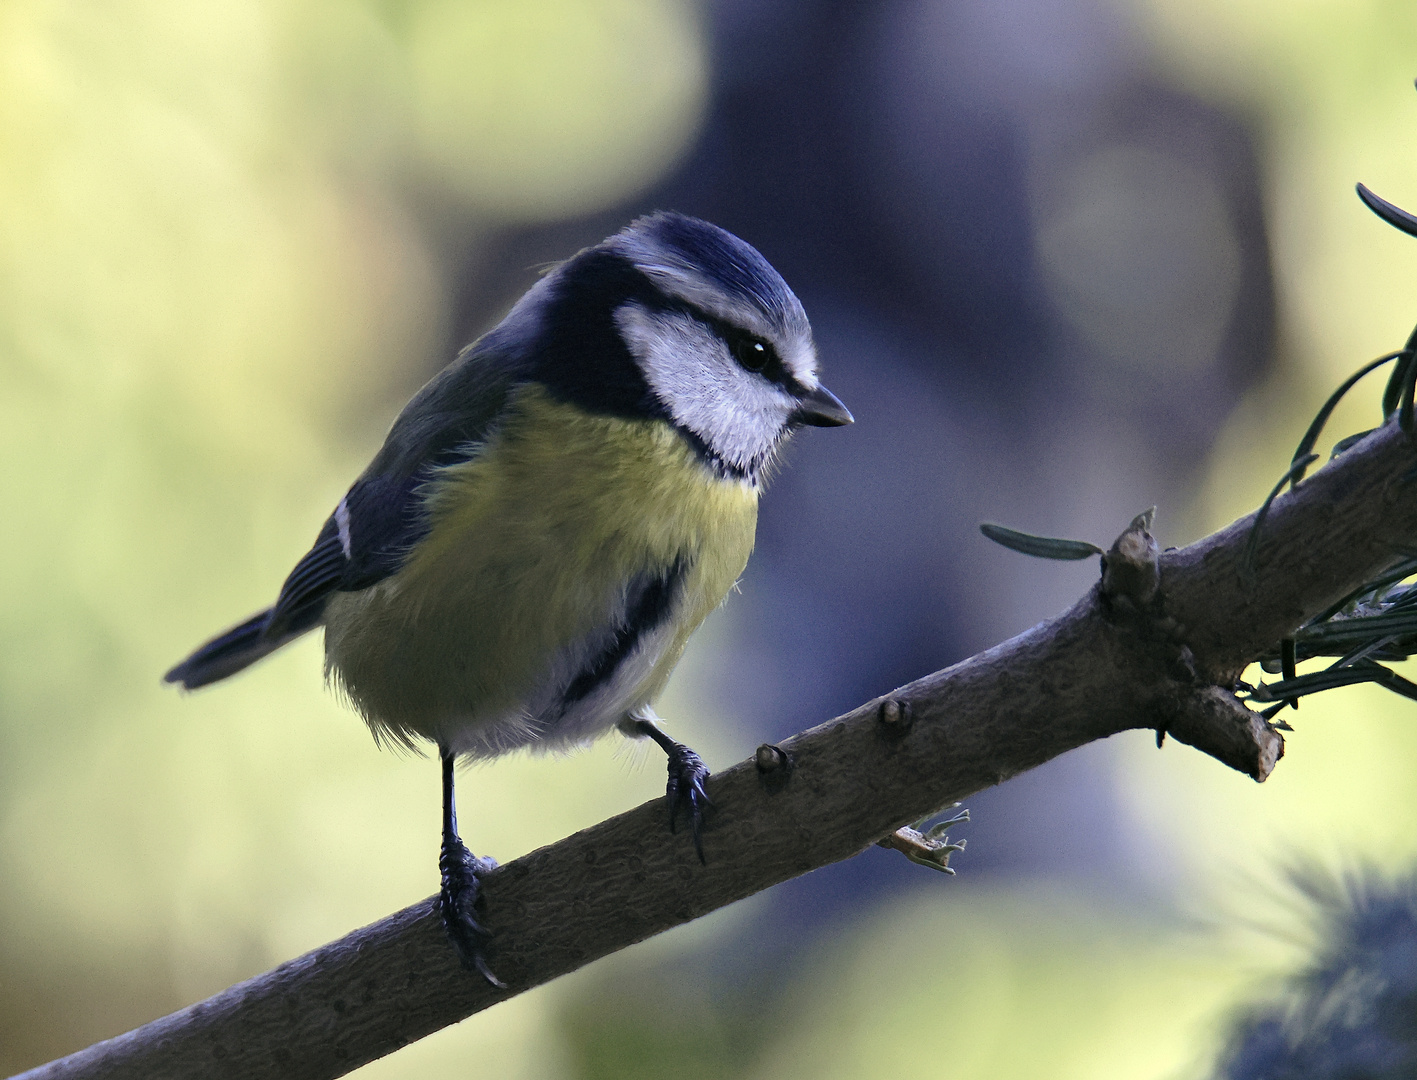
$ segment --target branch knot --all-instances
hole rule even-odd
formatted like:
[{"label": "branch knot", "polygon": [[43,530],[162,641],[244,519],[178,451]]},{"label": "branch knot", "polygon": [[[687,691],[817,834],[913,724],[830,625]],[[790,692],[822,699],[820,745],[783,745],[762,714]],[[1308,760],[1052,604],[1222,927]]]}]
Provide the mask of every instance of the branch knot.
[{"label": "branch knot", "polygon": [[1159,548],[1150,531],[1156,510],[1154,506],[1135,518],[1102,558],[1102,594],[1112,608],[1124,611],[1145,611],[1159,594],[1160,582]]}]

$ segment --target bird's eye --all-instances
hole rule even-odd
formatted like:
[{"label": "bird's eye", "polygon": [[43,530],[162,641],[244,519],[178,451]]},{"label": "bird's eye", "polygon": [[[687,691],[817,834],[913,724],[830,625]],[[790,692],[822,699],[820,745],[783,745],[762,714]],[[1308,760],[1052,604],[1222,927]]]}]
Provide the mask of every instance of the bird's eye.
[{"label": "bird's eye", "polygon": [[755,337],[744,335],[734,339],[731,343],[731,348],[738,363],[749,372],[760,373],[766,368],[772,357],[771,347],[765,342]]}]

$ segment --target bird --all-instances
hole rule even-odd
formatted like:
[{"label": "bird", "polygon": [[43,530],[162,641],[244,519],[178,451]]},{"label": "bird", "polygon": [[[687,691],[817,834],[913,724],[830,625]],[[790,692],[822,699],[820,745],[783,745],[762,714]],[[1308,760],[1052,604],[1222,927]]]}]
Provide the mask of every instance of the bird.
[{"label": "bird", "polygon": [[667,734],[653,706],[693,631],[735,586],[752,552],[760,493],[783,443],[797,428],[850,425],[853,415],[819,380],[817,350],[803,305],[757,249],[716,225],[677,212],[651,213],[547,270],[495,325],[417,392],[395,419],[381,448],[336,506],[267,609],[205,643],[163,677],[189,692],[227,678],[314,629],[324,628],[325,677],[354,706],[380,744],[436,748],[443,769],[439,907],[443,926],[464,967],[501,986],[484,956],[491,936],[480,920],[481,879],[496,863],[470,853],[457,827],[454,768],[458,761],[490,759],[518,749],[549,750],[579,746],[613,730],[656,742],[668,755],[667,797],[671,832],[683,806],[700,861],[709,771],[696,753]]}]

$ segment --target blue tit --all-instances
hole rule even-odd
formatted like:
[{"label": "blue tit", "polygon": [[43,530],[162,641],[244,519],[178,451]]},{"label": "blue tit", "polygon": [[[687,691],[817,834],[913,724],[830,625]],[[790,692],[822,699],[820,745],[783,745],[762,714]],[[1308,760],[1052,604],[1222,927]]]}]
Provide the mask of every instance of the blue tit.
[{"label": "blue tit", "polygon": [[552,269],[491,329],[418,392],[395,420],[381,449],[322,526],[313,546],[286,578],[275,604],[201,647],[164,677],[190,690],[226,678],[318,626],[324,629],[325,675],[345,693],[381,743],[437,745],[443,782],[442,915],[464,964],[492,978],[481,955],[486,935],[476,922],[477,874],[491,864],[470,854],[457,833],[452,771],[456,759],[486,759],[520,748],[557,749],[587,742],[612,729],[655,740],[668,753],[670,827],[684,804],[698,857],[707,770],[697,755],[664,733],[652,708],[691,634],[740,577],[753,545],[760,488],[777,452],[795,428],[852,423],[850,412],[819,382],[812,330],[798,298],[757,250],[719,227],[678,213],[648,215]]}]

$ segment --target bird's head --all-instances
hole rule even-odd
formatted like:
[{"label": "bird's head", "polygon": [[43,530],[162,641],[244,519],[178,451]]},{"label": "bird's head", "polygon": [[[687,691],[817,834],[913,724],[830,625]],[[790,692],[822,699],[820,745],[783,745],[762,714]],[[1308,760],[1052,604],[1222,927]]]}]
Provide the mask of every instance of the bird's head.
[{"label": "bird's head", "polygon": [[657,213],[636,220],[620,232],[560,265],[524,301],[528,310],[513,313],[506,325],[534,329],[536,378],[575,403],[620,415],[657,417],[673,424],[715,468],[727,475],[756,481],[785,437],[800,426],[833,426],[852,423],[851,413],[818,381],[816,352],[809,323],[800,302],[781,277],[753,247],[715,225],[677,213]]}]

